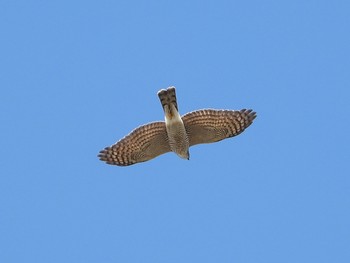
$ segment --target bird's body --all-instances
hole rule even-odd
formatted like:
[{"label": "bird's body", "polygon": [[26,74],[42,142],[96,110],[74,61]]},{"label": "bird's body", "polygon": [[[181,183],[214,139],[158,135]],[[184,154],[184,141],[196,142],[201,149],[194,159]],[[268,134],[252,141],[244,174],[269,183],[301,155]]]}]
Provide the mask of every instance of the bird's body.
[{"label": "bird's body", "polygon": [[239,111],[231,110],[222,110],[206,109],[194,111],[181,116],[178,111],[175,88],[170,86],[167,90],[163,89],[157,92],[165,114],[165,122],[153,122],[139,127],[134,130],[128,135],[115,144],[100,151],[99,158],[109,164],[125,166],[149,160],[167,152],[174,151],[180,158],[189,159],[189,147],[198,144],[216,142],[242,133],[253,121],[256,117],[256,113],[251,110],[243,109]]},{"label": "bird's body", "polygon": [[158,94],[164,110],[165,116],[165,123],[168,137],[168,141],[170,146],[170,149],[174,152],[180,157],[185,159],[189,159],[189,141],[183,121],[178,111],[175,90],[172,86],[170,89],[164,90],[164,89],[159,91]]}]

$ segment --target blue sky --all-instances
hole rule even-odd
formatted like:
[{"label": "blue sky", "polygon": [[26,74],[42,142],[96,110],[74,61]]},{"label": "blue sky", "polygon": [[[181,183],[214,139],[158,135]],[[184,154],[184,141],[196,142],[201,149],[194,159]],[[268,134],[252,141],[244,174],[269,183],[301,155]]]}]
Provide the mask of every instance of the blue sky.
[{"label": "blue sky", "polygon": [[[0,86],[1,154],[0,177],[0,262],[255,262],[350,262],[350,196],[349,141],[350,3],[346,1],[256,1],[5,1],[0,1]],[[107,166],[96,157],[99,150],[114,143],[140,124],[163,119],[163,112],[156,92],[171,85],[176,86],[180,113],[202,108],[234,109],[251,108],[258,112],[257,120],[242,135],[216,144],[199,145],[190,149],[191,161],[182,160],[171,152],[148,162],[128,167]]]}]

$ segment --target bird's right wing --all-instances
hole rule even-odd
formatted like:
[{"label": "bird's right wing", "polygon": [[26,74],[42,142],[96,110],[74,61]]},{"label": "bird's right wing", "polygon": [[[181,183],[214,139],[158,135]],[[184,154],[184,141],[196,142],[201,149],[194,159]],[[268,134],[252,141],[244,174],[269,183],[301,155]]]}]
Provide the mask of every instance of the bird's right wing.
[{"label": "bird's right wing", "polygon": [[100,160],[112,165],[125,166],[131,165],[139,162],[143,162],[154,158],[160,155],[171,151],[168,140],[165,124],[164,122],[154,122],[138,127],[129,134],[115,144],[100,151],[98,156]]},{"label": "bird's right wing", "polygon": [[182,116],[183,121],[189,138],[190,146],[198,144],[215,142],[238,135],[244,131],[250,125],[256,117],[256,113],[249,109],[250,110],[243,109],[238,111],[230,110],[225,110],[203,109],[204,110],[199,110],[188,113]]}]

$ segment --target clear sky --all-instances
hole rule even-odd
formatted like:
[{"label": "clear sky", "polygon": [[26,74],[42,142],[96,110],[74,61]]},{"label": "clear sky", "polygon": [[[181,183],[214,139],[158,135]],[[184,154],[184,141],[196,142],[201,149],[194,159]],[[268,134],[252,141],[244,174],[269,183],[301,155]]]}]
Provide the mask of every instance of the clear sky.
[{"label": "clear sky", "polygon": [[[273,1],[184,1],[19,1],[1,0],[0,5],[0,119],[1,123],[0,172],[0,262],[75,262],[165,263],[170,262],[242,262],[246,263],[297,262],[350,262],[350,143],[349,139],[350,89],[350,1],[313,0]],[[140,124],[163,119],[163,113],[156,91],[175,85],[181,114],[200,108],[237,109],[252,108],[259,114],[255,122],[240,136],[214,144],[199,145],[190,149],[191,161],[182,160],[170,152],[151,161],[127,167],[109,166],[97,159],[99,150],[114,143]]]}]

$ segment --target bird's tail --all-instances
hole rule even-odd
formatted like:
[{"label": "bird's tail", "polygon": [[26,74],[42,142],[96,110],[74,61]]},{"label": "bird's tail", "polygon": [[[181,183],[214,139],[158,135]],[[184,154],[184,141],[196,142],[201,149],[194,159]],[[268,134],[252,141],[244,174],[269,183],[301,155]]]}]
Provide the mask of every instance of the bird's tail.
[{"label": "bird's tail", "polygon": [[171,104],[175,106],[176,110],[178,110],[176,95],[175,91],[175,87],[172,86],[167,89],[163,89],[158,92],[158,96],[162,105],[162,106],[165,112],[167,107],[167,109],[172,109]]}]

